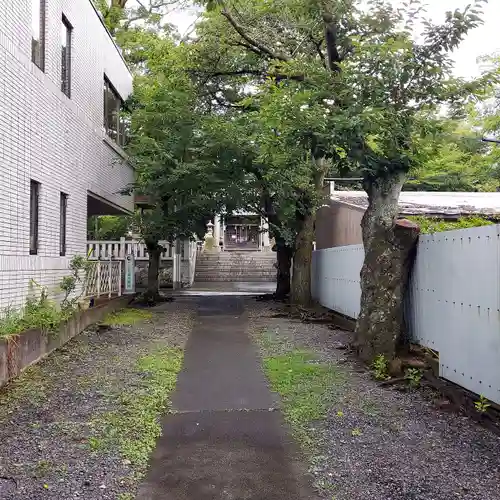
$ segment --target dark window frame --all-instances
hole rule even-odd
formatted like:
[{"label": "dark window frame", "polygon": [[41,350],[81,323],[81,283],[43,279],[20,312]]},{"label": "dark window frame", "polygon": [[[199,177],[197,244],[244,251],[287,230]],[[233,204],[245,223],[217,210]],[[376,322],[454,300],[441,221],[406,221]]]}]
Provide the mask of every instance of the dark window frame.
[{"label": "dark window frame", "polygon": [[65,47],[61,45],[61,90],[69,99],[71,96],[72,51],[72,39],[73,27],[64,14],[62,14],[61,29],[65,29],[66,41],[65,39],[66,45]]},{"label": "dark window frame", "polygon": [[67,230],[67,215],[68,199],[69,195],[61,191],[60,196],[60,235],[59,242],[60,256],[65,256],[67,248],[66,244]]},{"label": "dark window frame", "polygon": [[[123,117],[124,103],[122,99],[109,79],[105,74],[104,77],[104,126],[106,133],[118,146],[123,147],[128,143],[128,131],[126,122]],[[110,99],[110,95],[113,97]]]},{"label": "dark window frame", "polygon": [[30,180],[30,248],[29,246],[30,255],[37,255],[39,247],[39,215],[40,209],[39,205],[40,195],[40,188],[41,184],[37,181],[33,180]]},{"label": "dark window frame", "polygon": [[[45,29],[46,31],[46,0],[39,0],[39,39],[37,40],[32,36],[32,47],[31,60],[41,71],[45,72],[45,60],[46,38]],[[32,11],[32,15],[34,14]]]}]

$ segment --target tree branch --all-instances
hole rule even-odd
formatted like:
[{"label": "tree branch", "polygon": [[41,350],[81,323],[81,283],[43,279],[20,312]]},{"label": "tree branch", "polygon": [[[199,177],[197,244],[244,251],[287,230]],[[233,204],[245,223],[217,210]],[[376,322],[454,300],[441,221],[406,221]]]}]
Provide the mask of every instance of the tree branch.
[{"label": "tree branch", "polygon": [[325,40],[326,46],[326,67],[335,73],[340,73],[340,68],[339,64],[343,61],[338,51],[337,45],[338,41],[337,28],[335,21],[332,15],[327,13],[323,14]]},{"label": "tree branch", "polygon": [[289,58],[283,54],[273,52],[267,47],[256,40],[246,33],[244,28],[237,22],[228,10],[225,8],[220,12],[228,21],[232,25],[234,29],[244,40],[258,51],[261,55],[265,55],[273,59],[281,60],[285,62],[289,60]]},{"label": "tree branch", "polygon": [[318,41],[314,39],[314,38],[311,34],[309,38],[316,50],[316,51],[320,58],[322,62],[324,67],[326,68],[326,59],[324,54],[321,48],[322,42],[323,41]]}]

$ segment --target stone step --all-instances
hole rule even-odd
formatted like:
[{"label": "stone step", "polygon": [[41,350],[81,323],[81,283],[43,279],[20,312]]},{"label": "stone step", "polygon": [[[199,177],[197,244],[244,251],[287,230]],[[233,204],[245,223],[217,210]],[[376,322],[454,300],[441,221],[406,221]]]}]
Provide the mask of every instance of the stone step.
[{"label": "stone step", "polygon": [[274,266],[274,262],[221,262],[213,261],[215,262],[206,261],[196,262],[196,266],[217,267],[232,267],[230,266],[237,267],[249,268],[256,267],[263,267],[270,268]]},{"label": "stone step", "polygon": [[274,265],[276,261],[276,253],[247,252],[235,251],[233,252],[225,252],[203,253],[197,256],[195,277],[195,281],[202,282],[274,282],[276,279],[276,269]]},{"label": "stone step", "polygon": [[271,254],[259,253],[252,254],[230,253],[221,252],[219,253],[206,253],[198,254],[197,259],[224,259],[229,260],[233,259],[264,260],[276,260],[276,254],[272,253]]},{"label": "stone step", "polygon": [[213,267],[201,268],[202,267],[194,269],[196,273],[207,272],[212,273],[216,272],[227,273],[234,273],[261,274],[263,273],[268,274],[272,274],[277,272],[275,268],[245,268],[237,267],[227,268]]},{"label": "stone step", "polygon": [[245,266],[247,267],[252,266],[272,266],[276,261],[254,261],[250,262],[232,261],[197,261],[197,265],[202,265],[215,266],[224,265]]},{"label": "stone step", "polygon": [[209,273],[205,274],[196,274],[195,277],[196,280],[201,281],[206,278],[221,279],[225,278],[225,279],[237,281],[242,281],[263,280],[272,281],[276,279],[276,275],[258,275],[236,274],[220,274],[216,273],[212,274]]},{"label": "stone step", "polygon": [[271,282],[275,282],[275,276],[271,277],[266,276],[260,277],[249,277],[219,276],[203,276],[201,277],[195,276],[195,283],[198,282],[246,282],[250,283],[255,282],[263,282],[267,283]]},{"label": "stone step", "polygon": [[195,271],[211,271],[216,270],[231,273],[229,272],[237,271],[253,273],[254,272],[264,272],[269,273],[276,272],[276,269],[274,267],[260,266],[251,267],[231,266],[223,267],[225,266],[197,266]]},{"label": "stone step", "polygon": [[225,270],[217,269],[199,269],[195,272],[199,274],[202,273],[215,273],[228,274],[232,273],[243,274],[276,274],[276,270],[256,270],[234,269],[229,269]]},{"label": "stone step", "polygon": [[260,270],[258,269],[267,270],[276,269],[272,264],[262,265],[263,264],[255,265],[248,265],[226,264],[213,265],[207,264],[197,264],[196,269],[227,269],[225,270],[237,269]]}]

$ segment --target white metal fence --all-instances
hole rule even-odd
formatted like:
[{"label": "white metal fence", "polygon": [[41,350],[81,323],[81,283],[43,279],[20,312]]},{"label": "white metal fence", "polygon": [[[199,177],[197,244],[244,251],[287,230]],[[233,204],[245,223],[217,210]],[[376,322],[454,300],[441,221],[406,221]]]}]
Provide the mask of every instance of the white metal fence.
[{"label": "white metal fence", "polygon": [[[413,271],[408,296],[407,319],[412,341],[439,351],[441,376],[500,404],[500,225],[443,232],[421,236],[418,245],[416,262]],[[364,256],[362,244],[315,251],[313,258],[313,295],[322,305],[354,318],[359,314],[360,290],[359,276]]]},{"label": "white metal fence", "polygon": [[93,297],[98,298],[102,296],[112,297],[114,295],[121,296],[122,290],[122,268],[121,261],[116,261],[109,260],[105,261],[97,261],[91,262],[87,271],[84,294],[85,297]]},{"label": "white metal fence", "polygon": [[363,245],[353,245],[349,246],[338,247],[315,251],[313,255],[312,280],[312,296],[324,306],[353,318],[357,317],[359,313],[361,292],[360,285],[360,272],[364,258],[364,250]]}]

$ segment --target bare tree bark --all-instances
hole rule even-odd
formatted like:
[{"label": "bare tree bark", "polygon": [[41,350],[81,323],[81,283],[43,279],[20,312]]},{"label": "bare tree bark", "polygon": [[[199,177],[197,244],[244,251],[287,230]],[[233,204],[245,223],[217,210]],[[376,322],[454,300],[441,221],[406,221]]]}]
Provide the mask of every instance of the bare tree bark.
[{"label": "bare tree bark", "polygon": [[304,217],[300,228],[296,237],[296,250],[293,259],[293,264],[292,285],[290,299],[292,304],[298,304],[306,306],[311,303],[311,271],[312,255],[314,236],[314,231],[315,213],[307,213]]},{"label": "bare tree bark", "polygon": [[160,301],[161,297],[159,293],[159,281],[160,259],[162,248],[157,242],[147,241],[146,244],[149,256],[148,267],[148,274],[147,289],[143,296],[145,302],[153,304]]},{"label": "bare tree bark", "polygon": [[[293,258],[293,272],[292,276],[291,303],[305,306],[311,303],[312,298],[311,293],[311,271],[313,244],[315,236],[315,225],[317,200],[307,200],[303,207],[307,207],[304,214],[298,214],[297,220],[300,221],[298,232],[296,238],[296,249]],[[319,157],[314,160],[316,167],[313,180],[316,195],[319,200],[323,195],[323,189],[324,179],[330,165],[329,161],[323,157]]]},{"label": "bare tree bark", "polygon": [[404,326],[403,310],[404,304],[404,294],[407,287],[411,265],[413,261],[419,232],[419,226],[407,220],[396,221],[398,214],[398,200],[406,175],[398,172],[365,183],[365,188],[368,194],[369,204],[361,222],[365,254],[365,258],[361,273],[361,310],[356,324],[355,341],[359,356],[366,362],[371,362],[377,354],[382,354],[391,361],[395,356]]},{"label": "bare tree bark", "polygon": [[285,299],[290,293],[291,283],[291,270],[293,250],[283,239],[278,239],[276,244],[277,258],[277,285],[275,294],[275,298],[279,300]]}]

